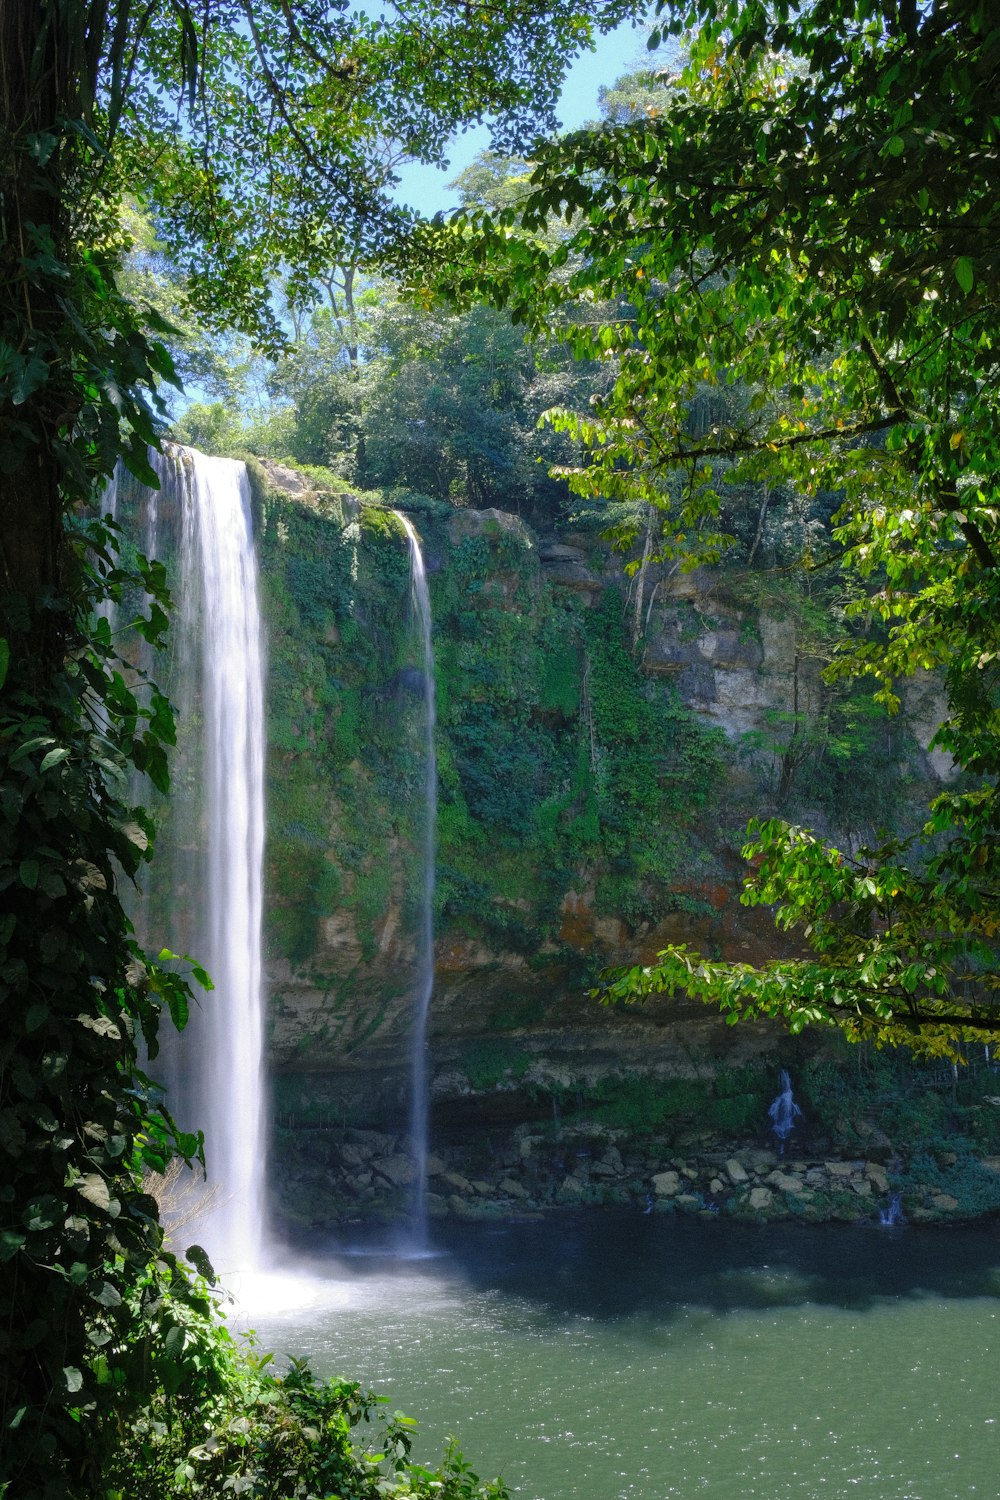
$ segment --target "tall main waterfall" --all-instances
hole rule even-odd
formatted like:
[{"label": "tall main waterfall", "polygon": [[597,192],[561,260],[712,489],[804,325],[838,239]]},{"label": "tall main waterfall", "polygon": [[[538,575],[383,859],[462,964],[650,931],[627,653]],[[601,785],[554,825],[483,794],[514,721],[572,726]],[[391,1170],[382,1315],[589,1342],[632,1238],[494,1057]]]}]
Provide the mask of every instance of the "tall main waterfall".
[{"label": "tall main waterfall", "polygon": [[416,532],[408,518],[398,510],[395,514],[403,526],[409,542],[411,602],[422,649],[425,762],[425,795],[423,829],[423,877],[414,1014],[411,1047],[411,1150],[417,1166],[413,1202],[414,1233],[419,1245],[426,1239],[426,1200],[428,1137],[427,1027],[434,980],[433,915],[437,797],[437,777],[435,743],[436,708],[431,609],[422,549]]},{"label": "tall main waterfall", "polygon": [[211,974],[216,988],[195,1005],[183,1036],[165,1050],[167,1098],[181,1126],[206,1132],[207,1209],[185,1228],[184,1244],[199,1240],[220,1272],[255,1266],[261,1255],[264,1211],[264,1129],[262,1055],[261,933],[264,832],[264,735],[263,652],[249,486],[244,464],[174,447],[154,460],[161,483],[159,502],[153,491],[148,504],[173,517],[176,534],[174,660],[161,672],[178,711],[178,748],[172,763],[172,788],[168,811],[170,942],[175,951],[193,954]]}]

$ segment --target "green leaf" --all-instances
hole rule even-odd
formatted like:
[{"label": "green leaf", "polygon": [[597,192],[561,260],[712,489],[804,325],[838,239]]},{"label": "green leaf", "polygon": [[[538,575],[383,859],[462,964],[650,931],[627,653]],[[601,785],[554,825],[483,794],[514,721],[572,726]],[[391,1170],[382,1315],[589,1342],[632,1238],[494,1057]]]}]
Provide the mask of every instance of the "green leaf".
[{"label": "green leaf", "polygon": [[26,360],[19,360],[11,384],[10,399],[13,406],[20,406],[49,378],[49,366],[46,361],[35,355]]},{"label": "green leaf", "polygon": [[207,1252],[200,1246],[196,1244],[187,1248],[185,1256],[188,1261],[195,1269],[210,1285],[214,1285],[216,1281],[216,1273]]},{"label": "green leaf", "polygon": [[113,1285],[104,1281],[91,1295],[91,1299],[99,1305],[108,1308],[119,1307],[122,1303],[121,1295]]},{"label": "green leaf", "polygon": [[111,1202],[108,1186],[105,1180],[100,1174],[90,1173],[83,1176],[73,1185],[82,1197],[99,1209],[108,1210]]},{"label": "green leaf", "polygon": [[968,257],[960,257],[955,263],[955,276],[962,291],[967,295],[972,291],[975,279],[975,274],[972,260]]},{"label": "green leaf", "polygon": [[38,886],[39,862],[35,859],[26,859],[20,863],[19,872],[21,882],[28,890],[33,890]]},{"label": "green leaf", "polygon": [[9,666],[10,656],[10,650],[8,641],[4,638],[0,637],[0,688],[2,688],[6,680]]},{"label": "green leaf", "polygon": [[68,1366],[63,1368],[62,1373],[64,1386],[66,1391],[71,1394],[75,1393],[81,1390],[83,1385],[83,1376],[80,1370],[73,1366]]},{"label": "green leaf", "polygon": [[48,752],[44,757],[39,768],[41,773],[43,773],[55,765],[59,764],[68,758],[70,754],[70,749],[63,747],[59,747]]},{"label": "green leaf", "polygon": [[26,1236],[25,1232],[9,1229],[0,1230],[0,1263],[8,1261],[21,1249],[25,1242]]}]

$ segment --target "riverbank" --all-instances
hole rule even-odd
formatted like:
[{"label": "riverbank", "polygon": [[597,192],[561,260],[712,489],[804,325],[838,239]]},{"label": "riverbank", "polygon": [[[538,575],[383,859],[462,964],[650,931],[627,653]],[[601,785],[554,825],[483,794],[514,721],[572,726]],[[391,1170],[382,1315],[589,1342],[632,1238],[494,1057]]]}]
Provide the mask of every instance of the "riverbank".
[{"label": "riverbank", "polygon": [[[570,1208],[627,1206],[650,1214],[723,1215],[742,1220],[860,1223],[899,1219],[909,1223],[968,1222],[1000,1210],[1000,1156],[977,1155],[971,1149],[905,1152],[873,1141],[867,1154],[848,1156],[817,1148],[817,1143],[713,1142],[710,1147],[684,1146],[651,1136],[638,1141],[625,1130],[596,1124],[544,1129],[521,1124],[509,1132],[438,1145],[428,1156],[427,1209],[433,1219],[500,1220]],[[417,1167],[405,1136],[351,1128],[277,1132],[276,1152],[280,1167],[271,1188],[277,1220],[292,1231],[338,1224],[385,1221],[405,1217],[411,1208]]]}]

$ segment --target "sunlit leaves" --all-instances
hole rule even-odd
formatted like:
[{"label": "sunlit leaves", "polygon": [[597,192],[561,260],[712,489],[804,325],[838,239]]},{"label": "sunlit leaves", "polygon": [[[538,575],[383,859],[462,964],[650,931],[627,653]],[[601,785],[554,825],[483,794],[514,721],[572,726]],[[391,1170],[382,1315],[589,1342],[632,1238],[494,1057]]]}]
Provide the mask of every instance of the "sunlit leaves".
[{"label": "sunlit leaves", "polygon": [[[567,137],[536,153],[531,193],[522,207],[488,219],[470,215],[414,241],[423,280],[436,256],[438,284],[453,298],[505,301],[529,329],[561,333],[577,352],[615,361],[615,382],[585,413],[555,412],[552,419],[586,446],[587,460],[566,475],[581,494],[660,505],[675,548],[694,559],[719,555],[712,462],[726,458],[742,476],[843,497],[834,537],[855,577],[852,618],[877,617],[883,633],[857,640],[827,667],[830,681],[870,674],[887,709],[899,708],[903,678],[930,670],[944,673],[949,711],[934,740],[977,785],[937,798],[921,840],[843,856],[802,831],[775,825],[756,830],[746,900],[776,906],[779,926],[807,938],[816,961],[778,961],[762,970],[707,962],[677,949],[610,986],[616,999],[677,987],[721,1004],[730,1016],[780,1014],[793,1028],[822,1019],[880,1041],[916,1038],[926,1051],[944,1051],[950,1037],[993,1033],[999,1008],[993,944],[1000,926],[996,776],[1000,773],[1000,540],[996,490],[1000,453],[996,313],[1000,292],[996,58],[1000,21],[976,0],[929,4],[885,28],[851,0],[825,0],[800,10],[701,0],[685,8],[661,6],[669,30],[693,27],[688,68],[663,84],[661,106],[647,116]],[[702,432],[689,419],[695,390],[716,380],[749,390],[751,400]],[[571,226],[556,250],[539,231],[557,214]],[[684,505],[667,476],[684,476]],[[614,317],[591,311],[612,302]]]}]

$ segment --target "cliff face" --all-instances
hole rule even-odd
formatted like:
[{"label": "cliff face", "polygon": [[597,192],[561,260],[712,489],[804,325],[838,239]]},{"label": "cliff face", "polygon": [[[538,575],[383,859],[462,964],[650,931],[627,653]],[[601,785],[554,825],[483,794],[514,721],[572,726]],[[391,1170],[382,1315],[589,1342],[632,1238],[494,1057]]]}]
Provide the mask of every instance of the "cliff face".
[{"label": "cliff face", "polygon": [[[777,943],[767,916],[739,905],[740,844],[747,816],[775,810],[857,841],[902,818],[917,786],[948,772],[923,750],[935,723],[933,686],[926,683],[899,720],[886,721],[860,697],[833,701],[820,676],[825,651],[819,611],[765,592],[756,577],[645,567],[630,579],[621,560],[590,534],[537,537],[515,515],[428,507],[410,511],[423,542],[432,595],[437,669],[439,786],[435,986],[430,1036],[435,1125],[511,1122],[640,1078],[694,1078],[804,1057],[805,1050],[765,1029],[728,1029],[707,1011],[665,1002],[626,1014],[607,1011],[585,994],[602,966],[647,961],[667,942],[684,942],[732,958],[763,958]],[[274,465],[255,470],[262,585],[269,643],[269,796],[267,961],[277,1118],[384,1126],[405,1119],[406,1059],[419,913],[420,717],[423,707],[418,648],[408,617],[407,553],[402,527],[390,511],[354,497],[323,495]]]}]

